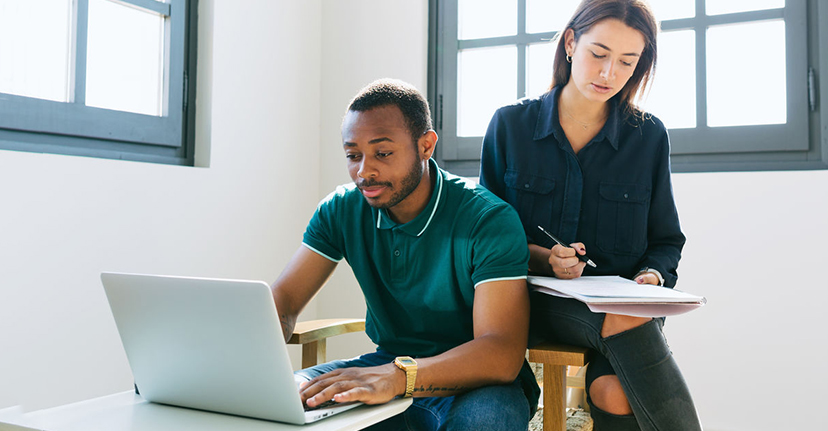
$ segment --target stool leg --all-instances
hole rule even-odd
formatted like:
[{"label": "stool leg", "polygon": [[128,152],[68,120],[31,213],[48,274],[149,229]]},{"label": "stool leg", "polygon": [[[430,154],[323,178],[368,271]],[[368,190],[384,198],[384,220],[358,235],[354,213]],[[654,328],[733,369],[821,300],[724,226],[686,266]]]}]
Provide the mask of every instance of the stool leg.
[{"label": "stool leg", "polygon": [[566,431],[566,366],[543,364],[543,377],[544,381],[543,390],[543,400],[544,404],[543,421],[543,429],[546,431]]},{"label": "stool leg", "polygon": [[302,368],[308,368],[326,362],[326,339],[322,339],[317,341],[307,343],[302,345]]}]

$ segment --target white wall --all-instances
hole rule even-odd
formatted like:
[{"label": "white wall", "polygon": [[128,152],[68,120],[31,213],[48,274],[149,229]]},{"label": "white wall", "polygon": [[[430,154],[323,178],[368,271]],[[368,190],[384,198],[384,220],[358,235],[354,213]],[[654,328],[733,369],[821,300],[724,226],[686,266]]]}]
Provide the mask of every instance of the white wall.
[{"label": "white wall", "polygon": [[709,302],[706,306],[687,315],[668,319],[665,331],[673,351],[685,374],[707,430],[719,431],[732,430],[759,431],[828,429],[828,420],[821,411],[827,399],[823,389],[828,383],[828,345],[823,318],[828,300],[828,284],[825,274],[828,238],[828,171],[715,173],[674,174],[674,188],[683,228],[688,239],[679,269],[680,277],[678,288],[706,296]]},{"label": "white wall", "polygon": [[[0,408],[21,403],[30,408],[54,405],[128,389],[131,379],[97,276],[101,270],[143,271],[274,280],[296,247],[317,201],[339,183],[348,182],[340,146],[339,123],[348,100],[365,84],[384,75],[404,79],[424,90],[426,86],[427,1],[331,0],[218,2],[201,0],[199,87],[199,146],[210,145],[209,168],[186,168],[0,151]],[[709,304],[693,313],[668,319],[665,331],[692,390],[707,431],[773,431],[795,429],[828,429],[828,420],[821,413],[828,373],[824,365],[828,356],[820,309],[828,302],[828,284],[823,277],[824,244],[828,243],[828,171],[675,174],[674,183],[681,219],[688,241],[680,268],[680,288],[707,296]],[[363,316],[365,303],[344,263],[304,317]],[[355,355],[371,347],[361,334],[329,345],[331,356]]]}]

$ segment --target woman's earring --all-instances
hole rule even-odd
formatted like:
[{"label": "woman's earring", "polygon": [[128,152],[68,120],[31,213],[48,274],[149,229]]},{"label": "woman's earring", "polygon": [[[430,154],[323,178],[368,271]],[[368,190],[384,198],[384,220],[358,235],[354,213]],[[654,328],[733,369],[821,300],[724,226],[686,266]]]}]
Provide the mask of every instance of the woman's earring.
[{"label": "woman's earring", "polygon": [[566,57],[565,57],[567,62],[570,63],[572,62],[572,57],[568,54],[567,53]]}]

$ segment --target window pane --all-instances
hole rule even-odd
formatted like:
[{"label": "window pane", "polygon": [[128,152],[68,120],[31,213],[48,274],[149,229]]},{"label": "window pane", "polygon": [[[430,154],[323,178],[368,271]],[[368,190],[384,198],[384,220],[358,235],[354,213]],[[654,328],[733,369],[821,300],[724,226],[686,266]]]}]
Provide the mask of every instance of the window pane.
[{"label": "window pane", "polygon": [[516,99],[517,78],[517,49],[514,45],[503,47],[470,49],[459,51],[458,60],[458,136],[483,136],[493,113],[497,108],[512,102]]},{"label": "window pane", "polygon": [[103,0],[89,0],[89,18],[87,68],[87,84],[86,103],[90,106],[153,115],[161,115],[161,97],[163,62],[163,38],[164,19],[159,15]]},{"label": "window pane", "polygon": [[785,124],[787,115],[786,83],[785,23],[781,20],[710,27],[707,32],[707,78],[708,124],[714,126],[756,125],[761,124]]},{"label": "window pane", "polygon": [[696,114],[695,34],[693,30],[660,33],[658,40],[658,63],[651,90],[645,102],[644,109],[661,119],[667,128],[691,128],[697,125]]},{"label": "window pane", "polygon": [[517,34],[517,0],[458,0],[458,39],[473,39],[513,35]]},{"label": "window pane", "polygon": [[733,0],[725,1],[719,0],[713,1],[707,0],[705,6],[707,15],[714,15],[741,12],[780,8],[785,8],[785,0]]},{"label": "window pane", "polygon": [[562,30],[566,25],[573,14],[580,0],[526,0],[526,31],[529,33],[538,33]]},{"label": "window pane", "polygon": [[[661,21],[686,18],[690,18],[695,16],[695,0],[649,0],[657,20]],[[723,0],[715,0],[720,2]]]},{"label": "window pane", "polygon": [[70,0],[0,0],[0,92],[42,99],[66,102],[68,100],[69,22]]},{"label": "window pane", "polygon": [[546,43],[532,44],[528,46],[527,59],[527,81],[526,90],[527,96],[537,96],[546,92],[551,83],[553,74],[553,63],[555,50],[557,45],[551,41]]}]

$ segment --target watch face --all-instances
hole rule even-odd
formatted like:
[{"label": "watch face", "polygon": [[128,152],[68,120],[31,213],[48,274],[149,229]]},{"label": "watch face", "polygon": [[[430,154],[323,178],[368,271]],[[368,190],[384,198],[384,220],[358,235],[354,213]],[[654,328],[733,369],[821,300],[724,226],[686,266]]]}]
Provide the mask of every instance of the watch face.
[{"label": "watch face", "polygon": [[402,365],[407,367],[408,366],[412,366],[416,365],[416,361],[410,358],[397,358],[397,361]]}]

